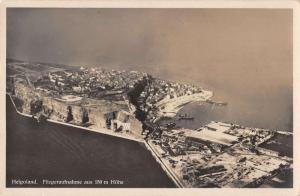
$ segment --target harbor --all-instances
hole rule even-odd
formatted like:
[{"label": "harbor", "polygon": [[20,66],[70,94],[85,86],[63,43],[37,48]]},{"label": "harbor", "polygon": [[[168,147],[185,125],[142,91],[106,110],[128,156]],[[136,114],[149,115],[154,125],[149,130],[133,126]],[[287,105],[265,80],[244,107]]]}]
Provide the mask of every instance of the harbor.
[{"label": "harbor", "polygon": [[249,188],[284,188],[295,189],[295,141],[294,108],[293,29],[294,9],[239,9],[188,9],[180,5],[163,9],[146,5],[144,9],[105,9],[100,7],[91,9],[66,9],[12,8],[6,9],[6,50],[4,66],[6,100],[5,161],[6,188],[101,188],[138,188],[178,188],[177,192],[196,190],[205,192],[204,188],[237,188],[247,192]]}]

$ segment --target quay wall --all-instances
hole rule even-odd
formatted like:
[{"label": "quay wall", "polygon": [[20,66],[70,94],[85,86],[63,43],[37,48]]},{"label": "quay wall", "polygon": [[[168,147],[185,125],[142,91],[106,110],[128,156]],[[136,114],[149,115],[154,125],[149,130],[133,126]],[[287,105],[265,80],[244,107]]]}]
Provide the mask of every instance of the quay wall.
[{"label": "quay wall", "polygon": [[147,141],[144,141],[144,143],[146,147],[151,153],[153,157],[154,157],[157,162],[158,163],[159,163],[161,167],[172,180],[175,184],[176,186],[180,188],[184,188],[184,186],[172,171],[172,169],[170,168],[165,164],[164,163],[161,159],[159,155],[151,146]]},{"label": "quay wall", "polygon": [[[80,129],[89,131],[94,132],[101,134],[108,135],[120,138],[134,141],[142,143],[144,143],[146,142],[142,139],[129,136],[125,135],[117,134],[119,133],[111,132],[110,130],[100,129],[96,129],[84,127],[81,126],[68,123],[55,120],[51,119],[47,119],[48,122],[59,124],[66,126],[77,128],[81,128]],[[10,98],[11,102],[12,102],[15,109],[18,114],[23,116],[26,117],[32,118],[33,117],[38,118],[33,115],[32,115],[25,113],[21,112],[18,110],[12,97],[10,94],[8,94]]]}]

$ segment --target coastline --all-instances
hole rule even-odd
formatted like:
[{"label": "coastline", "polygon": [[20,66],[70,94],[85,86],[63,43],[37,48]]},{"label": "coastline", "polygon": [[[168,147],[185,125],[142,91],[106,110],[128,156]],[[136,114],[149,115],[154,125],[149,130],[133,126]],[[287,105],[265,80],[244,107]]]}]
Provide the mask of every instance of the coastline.
[{"label": "coastline", "polygon": [[[80,126],[54,120],[50,119],[47,119],[47,122],[49,122],[63,125],[67,126],[81,129],[93,132],[102,134],[116,137],[141,143],[143,144],[148,151],[150,151],[151,154],[156,161],[160,166],[162,169],[168,176],[178,188],[184,188],[184,187],[172,172],[169,168],[165,165],[157,154],[151,147],[147,142],[147,141],[143,139],[139,139],[128,136],[125,136],[113,133],[109,133],[105,131],[101,130],[92,129]],[[16,106],[14,101],[9,93],[5,93],[10,97],[11,102],[12,102],[15,109],[18,114],[27,117],[31,118],[34,116],[32,115],[26,114],[19,111]]]},{"label": "coastline", "polygon": [[159,164],[160,164],[162,168],[166,173],[172,180],[176,185],[179,188],[185,188],[184,186],[171,169],[165,164],[164,163],[161,159],[160,157],[157,153],[151,146],[148,142],[145,141],[145,145],[147,149],[148,149]]},{"label": "coastline", "polygon": [[203,89],[202,93],[198,93],[190,95],[186,95],[179,97],[178,97],[175,99],[164,98],[164,99],[155,104],[155,106],[161,108],[159,112],[160,114],[160,118],[162,117],[166,117],[171,118],[175,117],[178,112],[186,105],[193,102],[197,102],[202,103],[200,102],[205,102],[211,98],[212,96],[213,98],[213,92],[211,91],[204,91]]},{"label": "coastline", "polygon": [[[77,128],[93,132],[102,134],[116,137],[133,141],[141,143],[143,143],[144,147],[150,152],[152,156],[155,160],[160,166],[164,173],[167,175],[177,188],[187,188],[182,181],[168,164],[166,164],[160,155],[152,145],[151,141],[143,139],[140,139],[129,136],[121,135],[113,132],[109,133],[107,130],[103,129],[104,130],[93,129],[72,124],[58,121],[57,120],[47,119],[47,123],[48,122],[64,125],[71,127]],[[31,118],[35,116],[27,114],[23,113],[18,110],[12,97],[8,92],[7,95],[9,95],[9,96],[17,113],[23,116]],[[293,135],[293,132],[292,132],[284,133],[286,132],[281,133],[280,131],[273,131],[280,134],[289,135]]]},{"label": "coastline", "polygon": [[[103,134],[117,137],[121,138],[138,142],[143,143],[145,142],[141,139],[138,139],[133,137],[122,135],[115,133],[110,133],[106,131],[103,130],[93,129],[72,124],[58,121],[57,120],[47,119],[48,123],[49,122],[55,123],[72,127],[79,128],[85,130],[94,132]],[[19,111],[18,110],[10,94],[6,93],[8,94],[12,102],[17,113],[23,116],[30,117],[32,118],[33,115],[26,114]]]}]

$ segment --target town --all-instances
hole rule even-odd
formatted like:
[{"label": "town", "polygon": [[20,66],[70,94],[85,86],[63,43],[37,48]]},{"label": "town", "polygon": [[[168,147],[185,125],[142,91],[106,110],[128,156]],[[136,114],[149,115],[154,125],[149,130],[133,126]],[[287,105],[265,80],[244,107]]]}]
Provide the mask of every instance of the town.
[{"label": "town", "polygon": [[[271,181],[280,181],[278,174],[291,171],[293,167],[292,148],[292,133],[258,128],[252,128],[227,122],[217,122],[213,121],[196,129],[188,129],[181,127],[176,127],[171,124],[162,125],[158,124],[159,119],[167,117],[175,119],[176,114],[187,104],[194,102],[201,104],[206,102],[211,103],[212,92],[193,85],[163,80],[142,72],[121,70],[106,70],[97,66],[93,68],[84,66],[80,67],[61,65],[26,62],[8,59],[7,66],[7,92],[12,98],[18,110],[23,113],[31,115],[41,123],[47,119],[88,128],[103,133],[109,133],[145,142],[148,148],[170,177],[180,187],[259,187]],[[184,115],[182,119],[193,118]],[[285,146],[280,143],[287,143],[291,145]],[[279,145],[285,150],[278,150]]]}]

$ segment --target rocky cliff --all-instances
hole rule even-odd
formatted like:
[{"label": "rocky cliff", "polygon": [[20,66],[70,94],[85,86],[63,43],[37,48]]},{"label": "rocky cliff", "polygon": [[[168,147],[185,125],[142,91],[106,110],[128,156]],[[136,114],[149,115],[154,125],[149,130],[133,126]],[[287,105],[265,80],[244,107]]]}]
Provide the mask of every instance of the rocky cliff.
[{"label": "rocky cliff", "polygon": [[[15,96],[19,99],[23,101],[22,109],[24,113],[36,115],[35,114],[42,112],[51,119],[59,121],[82,125],[85,124],[93,125],[94,128],[99,129],[107,129],[106,120],[107,120],[106,115],[113,112],[118,111],[124,111],[129,112],[128,102],[124,101],[117,101],[99,100],[84,98],[79,101],[71,102],[60,99],[56,97],[48,96],[46,94],[28,86],[25,82],[17,82],[15,85]],[[130,132],[137,135],[141,135],[142,126],[141,122],[136,119],[134,115],[130,115],[129,120],[131,129]]]}]

